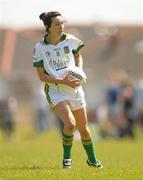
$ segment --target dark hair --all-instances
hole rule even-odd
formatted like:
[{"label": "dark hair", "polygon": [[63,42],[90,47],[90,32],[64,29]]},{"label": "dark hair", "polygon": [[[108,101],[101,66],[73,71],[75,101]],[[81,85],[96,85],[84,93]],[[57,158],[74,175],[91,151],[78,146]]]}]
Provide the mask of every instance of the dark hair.
[{"label": "dark hair", "polygon": [[50,27],[52,22],[52,18],[58,16],[62,16],[59,12],[55,11],[52,11],[47,13],[45,12],[41,13],[39,17],[40,19],[41,21],[42,19],[44,26],[45,24],[46,30]]}]

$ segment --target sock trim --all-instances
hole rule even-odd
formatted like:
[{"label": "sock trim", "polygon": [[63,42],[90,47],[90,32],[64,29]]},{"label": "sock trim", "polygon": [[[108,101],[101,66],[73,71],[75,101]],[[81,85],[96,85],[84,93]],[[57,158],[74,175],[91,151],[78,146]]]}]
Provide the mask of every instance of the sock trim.
[{"label": "sock trim", "polygon": [[88,145],[92,144],[92,143],[91,139],[87,140],[82,140],[82,144],[84,145]]},{"label": "sock trim", "polygon": [[73,138],[73,135],[67,135],[63,133],[65,132],[62,132],[62,134],[64,138],[69,138],[67,139],[72,138]]}]

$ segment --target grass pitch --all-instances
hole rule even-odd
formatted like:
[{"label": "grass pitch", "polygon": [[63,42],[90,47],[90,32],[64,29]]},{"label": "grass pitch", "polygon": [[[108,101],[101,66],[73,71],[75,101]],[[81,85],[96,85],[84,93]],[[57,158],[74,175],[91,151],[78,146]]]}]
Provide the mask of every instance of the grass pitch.
[{"label": "grass pitch", "polygon": [[86,156],[83,148],[82,147],[81,143],[74,140],[73,147],[73,165],[71,170],[63,169],[61,164],[62,160],[62,141],[59,132],[49,132],[36,137],[25,139],[22,141],[16,140],[12,142],[0,142],[0,180],[59,180],[123,180],[143,180],[143,136],[139,136],[136,140],[133,141],[129,139],[119,140],[110,140],[95,142],[96,151],[99,159],[103,162],[104,169],[97,169],[91,168],[86,165]]}]

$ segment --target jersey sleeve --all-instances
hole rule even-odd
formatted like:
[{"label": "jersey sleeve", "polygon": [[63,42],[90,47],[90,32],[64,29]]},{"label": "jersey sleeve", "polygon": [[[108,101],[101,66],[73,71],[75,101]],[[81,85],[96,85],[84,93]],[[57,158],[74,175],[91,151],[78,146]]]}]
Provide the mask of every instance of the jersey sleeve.
[{"label": "jersey sleeve", "polygon": [[74,44],[72,52],[73,50],[73,54],[75,54],[79,52],[81,48],[85,46],[83,42],[79,39],[74,37],[73,42],[74,40]]},{"label": "jersey sleeve", "polygon": [[43,62],[43,60],[39,46],[36,45],[34,49],[33,58],[33,66],[36,67],[44,67]]}]

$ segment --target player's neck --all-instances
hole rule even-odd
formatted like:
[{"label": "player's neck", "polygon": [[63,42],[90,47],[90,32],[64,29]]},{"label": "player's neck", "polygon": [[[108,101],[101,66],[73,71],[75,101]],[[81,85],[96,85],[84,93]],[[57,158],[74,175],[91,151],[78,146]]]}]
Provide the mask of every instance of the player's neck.
[{"label": "player's neck", "polygon": [[55,45],[59,43],[61,39],[61,35],[55,35],[57,36],[49,34],[48,35],[48,42],[50,42],[50,43]]}]

